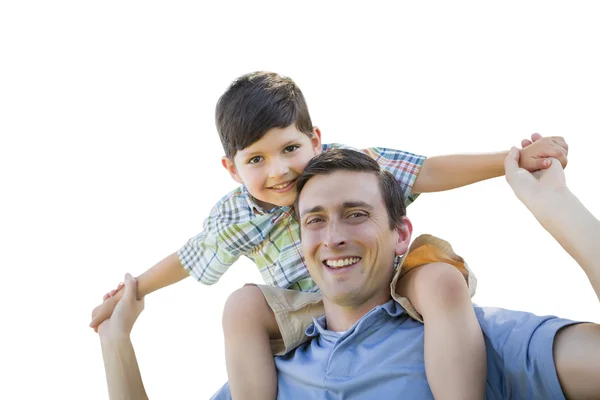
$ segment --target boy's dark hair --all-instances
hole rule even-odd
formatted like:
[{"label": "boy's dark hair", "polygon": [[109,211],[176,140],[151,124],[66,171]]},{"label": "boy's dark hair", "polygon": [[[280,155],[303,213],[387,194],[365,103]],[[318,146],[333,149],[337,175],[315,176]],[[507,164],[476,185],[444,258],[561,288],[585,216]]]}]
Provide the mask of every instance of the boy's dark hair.
[{"label": "boy's dark hair", "polygon": [[341,170],[345,171],[372,172],[378,177],[379,186],[388,214],[390,229],[395,229],[401,226],[403,223],[402,217],[406,215],[406,209],[403,194],[399,184],[394,177],[389,171],[383,170],[375,160],[364,153],[357,151],[346,149],[337,149],[324,152],[312,159],[297,180],[297,198],[295,204],[295,209],[298,210],[298,203],[302,189],[311,178],[318,175],[324,175]]},{"label": "boy's dark hair", "polygon": [[259,71],[243,75],[236,79],[219,99],[216,108],[216,126],[227,158],[232,159],[238,151],[246,148],[263,137],[266,132],[273,128],[285,128],[294,123],[299,131],[311,136],[313,128],[305,99],[301,91],[292,79],[270,72]]}]

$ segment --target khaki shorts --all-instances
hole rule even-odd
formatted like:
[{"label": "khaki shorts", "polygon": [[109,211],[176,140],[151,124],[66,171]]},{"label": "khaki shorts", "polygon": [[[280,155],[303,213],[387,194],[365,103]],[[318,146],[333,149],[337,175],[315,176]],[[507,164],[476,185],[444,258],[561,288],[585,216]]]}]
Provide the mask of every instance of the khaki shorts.
[{"label": "khaki shorts", "polygon": [[[313,317],[321,317],[324,313],[323,305],[320,293],[309,293],[263,285],[256,285],[261,289],[267,302],[273,311],[283,339],[271,340],[271,347],[274,355],[283,355],[308,340],[304,330],[312,323]],[[450,244],[443,240],[430,235],[421,235],[414,240],[408,252],[397,269],[390,285],[391,295],[407,312],[413,318],[422,322],[421,316],[410,303],[408,299],[397,294],[395,290],[397,280],[414,268],[433,262],[443,262],[453,265],[462,273],[468,286],[471,297],[475,294],[477,280],[467,265],[463,258],[455,254]]]}]

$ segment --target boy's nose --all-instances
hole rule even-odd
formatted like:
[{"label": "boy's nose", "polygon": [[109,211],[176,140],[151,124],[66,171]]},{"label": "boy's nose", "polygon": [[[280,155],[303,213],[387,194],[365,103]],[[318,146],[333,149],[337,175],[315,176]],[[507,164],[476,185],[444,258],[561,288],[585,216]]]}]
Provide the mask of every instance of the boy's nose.
[{"label": "boy's nose", "polygon": [[288,173],[289,172],[289,168],[286,162],[280,161],[276,161],[271,164],[269,172],[269,177],[272,178],[277,178],[282,176]]}]

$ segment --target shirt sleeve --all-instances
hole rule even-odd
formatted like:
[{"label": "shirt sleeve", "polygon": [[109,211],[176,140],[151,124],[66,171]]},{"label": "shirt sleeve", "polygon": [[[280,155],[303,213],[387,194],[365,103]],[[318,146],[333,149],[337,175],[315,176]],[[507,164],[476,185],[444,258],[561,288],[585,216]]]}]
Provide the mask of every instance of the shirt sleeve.
[{"label": "shirt sleeve", "polygon": [[232,264],[243,254],[244,248],[240,245],[244,235],[239,235],[239,228],[247,219],[248,211],[239,197],[231,193],[218,202],[213,208],[203,224],[203,231],[196,236],[191,238],[177,253],[182,265],[190,275],[200,282],[209,285],[216,283]]},{"label": "shirt sleeve", "polygon": [[577,322],[552,316],[538,316],[528,313],[494,308],[476,309],[476,313],[485,336],[488,356],[488,382],[500,391],[502,398],[514,398],[565,399],[558,378],[554,361],[553,350],[554,339],[559,330]]},{"label": "shirt sleeve", "polygon": [[229,386],[229,384],[227,383],[219,389],[211,398],[210,400],[231,400],[231,396]]},{"label": "shirt sleeve", "polygon": [[[419,195],[418,193],[413,193],[412,188],[423,163],[426,158],[425,156],[419,155],[404,151],[381,147],[373,147],[359,150],[366,154],[378,162],[381,168],[390,172],[395,177],[401,188],[403,193],[406,206],[410,205]],[[337,143],[323,144],[323,151],[327,151],[333,149],[347,149],[358,150],[349,146]]]},{"label": "shirt sleeve", "polygon": [[380,147],[374,147],[361,150],[378,162],[382,168],[392,173],[401,187],[404,197],[406,206],[410,205],[419,195],[418,193],[413,193],[412,188],[422,165],[426,157],[419,155],[403,151]]}]

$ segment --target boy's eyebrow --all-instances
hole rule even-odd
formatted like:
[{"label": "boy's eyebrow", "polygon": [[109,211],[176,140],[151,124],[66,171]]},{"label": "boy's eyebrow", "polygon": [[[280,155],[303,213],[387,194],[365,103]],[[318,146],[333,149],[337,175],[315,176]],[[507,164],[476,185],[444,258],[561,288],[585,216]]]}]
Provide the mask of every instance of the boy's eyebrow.
[{"label": "boy's eyebrow", "polygon": [[[245,158],[250,158],[256,155],[263,153],[263,151],[259,150],[248,153],[242,155]],[[292,139],[287,141],[282,145],[281,144],[281,148],[285,148],[297,142],[297,140],[296,139]]]},{"label": "boy's eyebrow", "polygon": [[[373,206],[363,201],[348,201],[341,204],[341,209],[358,208],[362,208],[372,210]],[[325,211],[323,206],[314,206],[314,207],[302,211],[300,215],[302,217],[308,214],[321,212]]]}]

